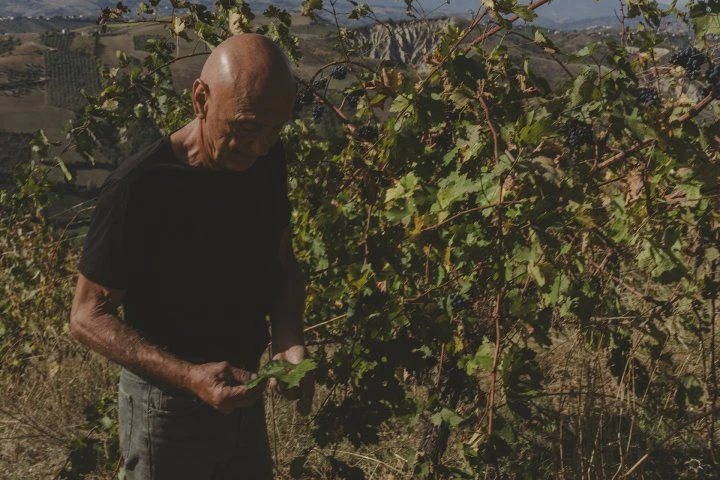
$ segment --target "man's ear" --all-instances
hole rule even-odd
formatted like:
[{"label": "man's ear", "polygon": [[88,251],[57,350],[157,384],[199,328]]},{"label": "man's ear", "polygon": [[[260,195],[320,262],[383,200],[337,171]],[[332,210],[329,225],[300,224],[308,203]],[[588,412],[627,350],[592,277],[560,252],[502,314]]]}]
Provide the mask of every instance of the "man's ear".
[{"label": "man's ear", "polygon": [[192,95],[192,102],[195,115],[197,118],[204,119],[207,113],[207,105],[209,94],[208,85],[200,79],[196,79],[193,84]]}]

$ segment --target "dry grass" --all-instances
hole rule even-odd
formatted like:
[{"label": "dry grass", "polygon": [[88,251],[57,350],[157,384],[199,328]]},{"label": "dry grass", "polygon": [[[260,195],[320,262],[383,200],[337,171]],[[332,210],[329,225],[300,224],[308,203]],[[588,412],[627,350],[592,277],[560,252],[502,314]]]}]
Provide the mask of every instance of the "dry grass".
[{"label": "dry grass", "polygon": [[[4,371],[0,383],[0,478],[11,480],[22,480],[56,478],[68,461],[72,438],[92,438],[109,443],[114,443],[113,433],[88,423],[86,410],[93,407],[101,398],[114,398],[119,368],[106,360],[81,348],[76,348],[72,354],[58,361],[53,359],[52,351],[40,353],[25,374]],[[303,417],[297,413],[293,404],[268,391],[266,398],[268,431],[279,478],[288,478],[290,462],[297,456],[307,454],[306,471],[302,478],[315,479],[335,479],[329,457],[337,458],[368,473],[368,479],[409,478],[405,458],[416,442],[412,432],[402,433],[389,425],[382,431],[382,444],[355,449],[351,444],[340,444],[333,448],[321,449],[314,445],[312,438],[313,416]],[[113,470],[101,468],[83,478],[110,480],[116,476]],[[316,396],[315,412],[328,394],[328,390],[319,388]],[[63,333],[63,342],[72,342],[67,333]],[[114,458],[109,462],[114,464],[120,458]]]},{"label": "dry grass", "polygon": [[412,456],[418,443],[417,435],[400,421],[390,422],[380,428],[380,442],[376,445],[367,445],[356,448],[348,442],[321,448],[314,443],[312,436],[314,425],[313,416],[332,393],[327,389],[321,387],[317,390],[312,414],[307,417],[300,416],[296,411],[293,404],[272,393],[266,395],[266,403],[268,430],[275,465],[278,469],[278,478],[292,478],[289,473],[290,463],[297,457],[306,455],[307,459],[302,479],[327,480],[338,478],[332,467],[331,458],[340,460],[365,472],[367,479],[392,479],[411,478],[407,459],[408,455]]},{"label": "dry grass", "polygon": [[[665,398],[648,398],[646,393],[636,395],[633,391],[633,378],[629,368],[620,383],[611,375],[605,362],[606,351],[589,347],[586,337],[575,328],[567,328],[550,349],[539,349],[539,361],[546,373],[547,388],[536,396],[533,404],[541,414],[545,436],[533,441],[543,449],[554,469],[553,476],[543,478],[596,480],[619,478],[641,459],[649,440],[663,438],[670,431],[673,418],[649,417],[650,403],[672,405],[672,392]],[[40,349],[25,372],[3,371],[0,382],[0,478],[15,479],[55,478],[67,461],[71,439],[91,437],[107,443],[115,442],[112,434],[88,423],[86,410],[103,398],[114,398],[118,367],[81,348],[72,347],[73,341],[65,330],[47,332],[37,339]],[[408,479],[413,477],[409,464],[415,456],[422,429],[399,418],[381,426],[380,443],[356,448],[345,442],[325,448],[316,447],[312,439],[313,417],[299,417],[291,403],[268,391],[266,402],[269,435],[279,478],[289,478],[290,463],[298,456],[307,455],[303,478],[323,480],[335,478],[330,459],[336,458],[362,470],[368,479]],[[677,377],[690,372],[702,375],[699,344],[668,343],[666,348],[682,360],[675,371],[664,373]],[[462,466],[461,444],[486,428],[479,420],[475,425],[466,425],[452,435],[444,461],[446,465]],[[485,405],[480,401],[475,404],[461,404],[457,410],[463,417],[479,413]],[[319,387],[313,411],[318,411],[332,392]],[[111,479],[114,471],[100,468],[86,478]],[[428,392],[416,387],[413,396],[421,405]],[[503,409],[504,398],[498,397],[498,406]],[[676,444],[680,455],[683,444]],[[482,386],[486,378],[477,378]]]},{"label": "dry grass", "polygon": [[85,410],[96,404],[99,398],[107,396],[115,387],[117,368],[97,356],[79,350],[75,353],[61,360],[52,360],[53,352],[41,352],[24,373],[4,372],[0,381],[0,478],[21,480],[55,478],[67,461],[72,438],[91,436],[107,440],[107,434],[100,430],[92,431],[87,425]]}]

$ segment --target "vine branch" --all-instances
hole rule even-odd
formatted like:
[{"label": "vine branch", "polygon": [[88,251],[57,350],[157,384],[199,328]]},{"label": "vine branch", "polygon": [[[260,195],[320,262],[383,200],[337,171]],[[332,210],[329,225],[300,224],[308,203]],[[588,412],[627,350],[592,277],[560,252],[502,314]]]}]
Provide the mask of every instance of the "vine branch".
[{"label": "vine branch", "polygon": [[[471,42],[471,44],[466,48],[464,52],[467,53],[474,47],[478,44],[484,41],[496,33],[500,31],[504,28],[502,25],[497,25],[486,32]],[[534,10],[545,4],[550,0],[537,0],[526,7],[530,10]],[[505,20],[511,23],[516,21],[520,18],[518,15],[512,15]]]}]

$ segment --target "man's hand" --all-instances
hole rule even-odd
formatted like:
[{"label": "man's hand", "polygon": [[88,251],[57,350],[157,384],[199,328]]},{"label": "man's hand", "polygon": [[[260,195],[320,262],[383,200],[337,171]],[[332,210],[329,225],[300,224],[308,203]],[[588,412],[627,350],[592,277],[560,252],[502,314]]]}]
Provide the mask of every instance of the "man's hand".
[{"label": "man's hand", "polygon": [[[277,392],[281,394],[288,400],[297,400],[297,411],[302,415],[308,415],[311,410],[314,393],[314,372],[311,371],[304,376],[298,387],[290,389],[284,389],[275,378],[270,380],[270,386]],[[298,364],[306,358],[307,353],[304,346],[300,345],[295,345],[282,352],[275,354],[272,360],[284,360],[294,364]]]},{"label": "man's hand", "polygon": [[260,399],[266,386],[266,382],[261,383],[253,388],[248,389],[244,384],[257,375],[235,367],[226,362],[218,362],[195,365],[191,367],[189,375],[189,384],[192,391],[201,399],[211,406],[220,411],[227,414],[239,408],[251,406]]}]

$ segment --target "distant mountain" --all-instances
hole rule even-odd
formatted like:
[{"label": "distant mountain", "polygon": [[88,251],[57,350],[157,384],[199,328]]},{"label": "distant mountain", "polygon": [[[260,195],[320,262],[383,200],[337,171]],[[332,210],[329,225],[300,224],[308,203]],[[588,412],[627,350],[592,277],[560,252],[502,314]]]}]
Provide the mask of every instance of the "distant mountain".
[{"label": "distant mountain", "polygon": [[[615,14],[619,7],[619,0],[552,0],[549,4],[543,5],[536,10],[538,17],[534,23],[541,26],[564,30],[578,29],[593,25],[617,25],[617,19]],[[55,1],[33,0],[0,0],[0,17],[43,16],[47,17],[60,16],[78,16],[93,17],[98,16],[103,7],[115,5],[117,1],[109,0],[71,0]],[[430,16],[456,16],[469,19],[482,3],[477,0],[414,0],[412,13],[417,17]],[[378,18],[409,19],[406,2],[402,0],[367,0]],[[249,4],[259,11],[270,4],[292,11],[300,11],[301,0],[283,0],[276,2],[261,0],[250,0]],[[352,10],[352,4],[348,1],[338,1],[335,6],[341,17],[346,15]],[[169,13],[171,9],[170,1],[161,1],[159,6],[161,13]],[[139,4],[139,0],[124,0],[124,4],[133,9]],[[209,6],[214,4],[214,0],[201,0]],[[679,0],[679,5],[687,4],[687,0]],[[667,4],[669,0],[660,2]]]}]

